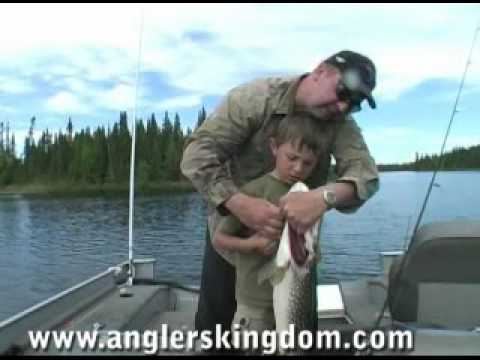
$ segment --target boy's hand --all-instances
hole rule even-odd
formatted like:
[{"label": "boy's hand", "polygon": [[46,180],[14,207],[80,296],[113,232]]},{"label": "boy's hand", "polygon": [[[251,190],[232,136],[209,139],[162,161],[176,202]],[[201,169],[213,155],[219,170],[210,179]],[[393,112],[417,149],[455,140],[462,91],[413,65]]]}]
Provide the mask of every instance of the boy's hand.
[{"label": "boy's hand", "polygon": [[271,256],[275,254],[278,248],[279,241],[278,240],[272,240],[261,235],[262,234],[256,233],[249,238],[249,241],[252,241],[254,250],[255,251],[260,254],[264,256]]}]

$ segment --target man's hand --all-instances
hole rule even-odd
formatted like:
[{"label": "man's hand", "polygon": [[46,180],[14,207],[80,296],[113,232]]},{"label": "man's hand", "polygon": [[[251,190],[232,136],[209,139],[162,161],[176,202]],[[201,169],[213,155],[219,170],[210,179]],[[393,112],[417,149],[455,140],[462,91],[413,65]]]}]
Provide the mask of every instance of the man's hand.
[{"label": "man's hand", "polygon": [[305,192],[292,192],[288,193],[281,198],[279,203],[282,214],[285,216],[286,220],[293,229],[302,235],[317,222],[316,221],[320,219],[327,210],[327,205],[323,199],[322,188]]},{"label": "man's hand", "polygon": [[290,225],[298,232],[303,234],[319,220],[327,210],[327,205],[323,197],[323,192],[327,189],[336,193],[336,208],[346,207],[351,206],[358,202],[356,195],[355,186],[351,183],[343,182],[341,183],[335,183],[324,186],[305,192],[292,192],[288,193],[281,198],[279,202],[281,211]]},{"label": "man's hand", "polygon": [[263,199],[256,198],[248,196],[242,193],[237,193],[225,202],[225,207],[245,225],[249,228],[263,236],[272,240],[277,240],[280,238],[283,227],[284,218],[280,211],[280,208]]}]

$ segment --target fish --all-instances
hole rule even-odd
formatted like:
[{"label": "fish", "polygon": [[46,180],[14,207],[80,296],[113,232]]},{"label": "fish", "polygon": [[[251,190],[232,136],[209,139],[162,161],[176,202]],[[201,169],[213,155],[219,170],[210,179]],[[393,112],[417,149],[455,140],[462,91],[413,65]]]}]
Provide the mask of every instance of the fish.
[{"label": "fish", "polygon": [[[315,286],[312,286],[312,273],[319,258],[319,243],[318,236],[320,219],[304,234],[299,234],[286,222],[283,229],[277,251],[274,257],[259,270],[258,277],[259,283],[269,280],[273,288],[273,304],[275,320],[275,328],[277,336],[283,332],[290,332],[292,323],[294,326],[294,340],[298,340],[298,334],[304,330],[312,330],[316,328],[316,307],[314,303],[315,295]],[[289,192],[304,191],[310,190],[303,182],[297,182],[291,188]],[[299,351],[298,344],[294,341],[294,351]],[[285,350],[278,349],[281,354]]]}]

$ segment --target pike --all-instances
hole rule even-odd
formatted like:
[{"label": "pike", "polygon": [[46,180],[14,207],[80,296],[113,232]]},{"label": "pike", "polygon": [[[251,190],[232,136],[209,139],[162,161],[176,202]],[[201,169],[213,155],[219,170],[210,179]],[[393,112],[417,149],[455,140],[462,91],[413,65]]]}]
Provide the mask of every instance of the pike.
[{"label": "pike", "polygon": [[[284,227],[277,252],[274,258],[260,269],[258,276],[259,283],[269,280],[273,287],[273,303],[277,334],[289,331],[289,325],[294,324],[295,345],[299,333],[303,330],[311,330],[315,328],[317,319],[314,307],[315,286],[312,286],[312,271],[315,271],[315,265],[319,256],[318,232],[320,219],[304,234],[297,233],[287,222]],[[297,182],[292,187],[289,192],[309,191],[308,187],[301,182]]]}]

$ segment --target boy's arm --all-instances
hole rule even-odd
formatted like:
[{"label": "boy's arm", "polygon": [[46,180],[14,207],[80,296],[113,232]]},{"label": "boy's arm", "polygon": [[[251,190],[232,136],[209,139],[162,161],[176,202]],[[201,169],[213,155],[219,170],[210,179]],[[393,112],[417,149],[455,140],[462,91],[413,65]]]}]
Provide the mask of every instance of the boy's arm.
[{"label": "boy's arm", "polygon": [[255,241],[249,241],[249,238],[243,238],[236,236],[230,235],[226,233],[220,231],[216,231],[214,236],[213,243],[214,247],[219,248],[225,250],[234,251],[238,251],[244,253],[246,253],[254,251],[256,247]]},{"label": "boy's arm", "polygon": [[227,234],[217,229],[214,236],[213,243],[214,247],[220,248],[225,250],[236,251],[243,253],[247,253],[256,252],[266,256],[270,256],[274,253],[276,249],[276,245],[279,241],[273,241],[260,235],[261,234],[256,233],[251,236],[247,238],[244,238]]}]

